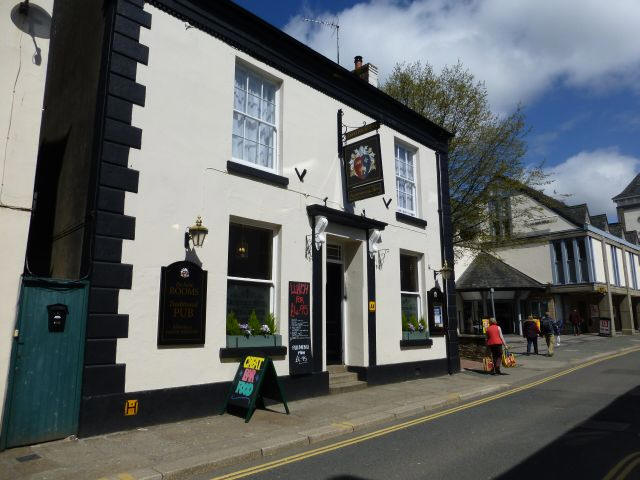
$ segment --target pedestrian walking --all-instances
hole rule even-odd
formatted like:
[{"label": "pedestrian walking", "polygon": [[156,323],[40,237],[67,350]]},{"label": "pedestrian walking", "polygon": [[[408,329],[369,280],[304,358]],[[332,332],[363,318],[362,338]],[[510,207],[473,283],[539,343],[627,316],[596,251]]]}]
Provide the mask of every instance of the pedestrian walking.
[{"label": "pedestrian walking", "polygon": [[527,346],[526,355],[530,355],[532,345],[536,355],[538,355],[538,335],[540,334],[540,330],[536,322],[534,321],[533,316],[528,316],[523,325],[523,335],[527,342]]},{"label": "pedestrian walking", "polygon": [[503,336],[501,328],[498,326],[495,318],[491,318],[489,327],[487,328],[486,335],[487,338],[486,343],[489,348],[490,349],[493,363],[493,368],[492,375],[501,374],[500,368],[502,357],[502,350],[503,344],[506,348],[506,343]]},{"label": "pedestrian walking", "polygon": [[549,316],[547,312],[541,321],[541,332],[545,339],[547,345],[549,357],[553,356],[554,352],[554,341],[555,343],[554,334],[554,323],[553,319]]},{"label": "pedestrian walking", "polygon": [[563,322],[562,318],[560,318],[555,321],[556,328],[555,329],[556,343],[556,347],[560,347],[560,336],[562,332],[563,326]]},{"label": "pedestrian walking", "polygon": [[582,318],[580,314],[575,306],[573,306],[569,315],[569,320],[573,327],[574,332],[574,336],[581,335],[581,328]]}]

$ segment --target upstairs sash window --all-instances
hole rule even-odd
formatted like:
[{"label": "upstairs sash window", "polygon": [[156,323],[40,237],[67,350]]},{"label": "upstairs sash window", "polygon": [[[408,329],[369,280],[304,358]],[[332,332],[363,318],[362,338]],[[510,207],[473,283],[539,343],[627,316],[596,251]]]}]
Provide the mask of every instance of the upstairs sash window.
[{"label": "upstairs sash window", "polygon": [[396,183],[396,187],[398,203],[398,211],[413,216],[418,216],[417,205],[416,180],[416,173],[415,156],[413,152],[402,146],[396,144],[395,149]]}]

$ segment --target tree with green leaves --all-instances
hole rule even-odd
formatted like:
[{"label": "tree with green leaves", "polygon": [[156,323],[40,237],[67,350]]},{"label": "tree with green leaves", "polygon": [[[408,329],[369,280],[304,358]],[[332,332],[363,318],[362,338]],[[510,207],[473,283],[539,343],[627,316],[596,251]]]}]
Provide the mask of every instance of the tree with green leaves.
[{"label": "tree with green leaves", "polygon": [[454,245],[478,251],[490,250],[503,237],[510,232],[510,226],[500,223],[506,216],[497,199],[504,198],[525,187],[534,187],[543,183],[545,177],[541,168],[526,168],[523,161],[526,150],[525,136],[527,132],[523,110],[519,105],[512,113],[502,116],[493,113],[490,108],[485,84],[475,79],[474,75],[459,62],[455,65],[444,67],[440,73],[436,73],[431,65],[417,62],[409,64],[398,64],[382,86],[383,90],[397,100],[454,134],[449,151],[449,180],[452,221],[454,232]]}]

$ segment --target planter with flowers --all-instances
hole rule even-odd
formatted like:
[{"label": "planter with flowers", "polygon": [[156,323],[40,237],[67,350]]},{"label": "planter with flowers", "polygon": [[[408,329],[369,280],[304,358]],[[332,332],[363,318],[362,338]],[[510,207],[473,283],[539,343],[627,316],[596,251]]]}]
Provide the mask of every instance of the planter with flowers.
[{"label": "planter with flowers", "polygon": [[227,316],[226,325],[226,344],[227,348],[240,348],[255,347],[278,346],[282,346],[282,340],[281,335],[275,333],[277,330],[276,320],[273,314],[267,314],[262,322],[258,318],[254,310],[244,324],[239,322],[234,312],[230,312]]},{"label": "planter with flowers", "polygon": [[428,334],[426,322],[423,317],[418,320],[413,314],[409,318],[403,312],[402,317],[402,340],[422,340],[428,338]]}]

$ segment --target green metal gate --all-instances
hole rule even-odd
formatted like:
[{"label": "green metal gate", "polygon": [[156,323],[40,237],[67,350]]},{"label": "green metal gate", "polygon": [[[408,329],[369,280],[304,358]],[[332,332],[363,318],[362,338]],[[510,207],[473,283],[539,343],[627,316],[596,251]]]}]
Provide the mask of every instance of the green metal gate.
[{"label": "green metal gate", "polygon": [[23,277],[16,328],[11,357],[11,367],[3,419],[2,437],[0,448],[12,447],[63,438],[77,432],[82,381],[85,329],[87,313],[88,281],[68,281],[28,277]]}]

